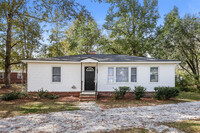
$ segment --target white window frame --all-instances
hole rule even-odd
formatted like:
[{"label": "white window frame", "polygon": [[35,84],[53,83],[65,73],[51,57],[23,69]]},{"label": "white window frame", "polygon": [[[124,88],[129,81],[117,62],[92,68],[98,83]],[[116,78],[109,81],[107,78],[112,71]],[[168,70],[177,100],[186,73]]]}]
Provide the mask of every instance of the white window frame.
[{"label": "white window frame", "polygon": [[[107,72],[108,72],[107,75],[107,82],[110,83],[114,83],[115,81],[115,68],[113,67],[108,67]],[[113,75],[109,75],[109,70],[110,68],[113,69]],[[109,82],[109,76],[113,76],[113,82]]]},{"label": "white window frame", "polygon": [[[116,77],[115,80],[116,83],[129,83],[129,78],[130,80],[129,75],[129,67],[127,66],[123,66],[125,67],[121,66],[119,67],[115,67],[115,74],[116,72],[115,77]],[[127,68],[128,69],[128,73],[127,78],[128,78],[127,82],[117,82],[117,68]]]},{"label": "white window frame", "polygon": [[23,79],[23,73],[18,72],[17,75],[17,79]]},{"label": "white window frame", "polygon": [[[59,66],[52,66],[51,73],[51,82],[54,83],[61,83],[62,81],[62,68]],[[54,67],[55,68],[60,68],[60,75],[54,75],[53,72]],[[60,81],[53,81],[53,76],[60,76]]]},{"label": "white window frame", "polygon": [[2,72],[0,72],[0,76],[1,74],[0,79],[4,79],[4,73]]},{"label": "white window frame", "polygon": [[[137,78],[138,72],[137,71],[137,67],[130,67],[130,82],[133,83],[137,83],[138,79]],[[136,75],[135,73],[136,79],[136,81],[132,81],[132,68],[135,68],[136,70]]]},{"label": "white window frame", "polygon": [[[150,80],[149,78],[150,83],[158,83],[159,81],[159,67],[157,66],[151,66],[150,69]],[[152,76],[151,72],[151,68],[157,68],[158,70],[158,74],[157,72],[158,79],[157,77],[158,81],[151,81],[151,74]]]}]

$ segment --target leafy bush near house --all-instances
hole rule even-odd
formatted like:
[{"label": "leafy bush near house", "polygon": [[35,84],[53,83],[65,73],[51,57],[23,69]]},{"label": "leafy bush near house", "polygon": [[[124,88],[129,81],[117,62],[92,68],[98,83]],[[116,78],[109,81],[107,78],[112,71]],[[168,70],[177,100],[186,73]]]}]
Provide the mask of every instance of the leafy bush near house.
[{"label": "leafy bush near house", "polygon": [[154,98],[158,99],[159,100],[166,100],[171,98],[174,97],[178,96],[179,92],[179,89],[175,87],[156,87],[154,88],[155,92]]},{"label": "leafy bush near house", "polygon": [[116,87],[114,95],[114,99],[123,99],[126,93],[126,92],[130,91],[130,87],[122,86],[124,87],[120,87],[117,89]]},{"label": "leafy bush near house", "polygon": [[134,92],[135,98],[136,100],[140,100],[141,98],[145,96],[146,88],[145,88],[141,86],[137,86],[137,88],[136,86]]},{"label": "leafy bush near house", "polygon": [[39,90],[38,91],[36,95],[40,98],[44,98],[55,99],[59,98],[59,96],[49,92],[47,90],[43,90],[43,88]]},{"label": "leafy bush near house", "polygon": [[176,87],[180,88],[180,91],[191,92],[199,92],[198,86],[200,86],[200,84],[196,82],[196,80],[188,74],[180,73],[179,73],[178,77],[177,74],[175,79]]},{"label": "leafy bush near house", "polygon": [[39,98],[43,98],[48,97],[48,91],[47,90],[43,90],[43,88],[42,88],[39,90],[38,91],[36,94]]},{"label": "leafy bush near house", "polygon": [[2,100],[7,101],[13,100],[16,99],[20,99],[21,97],[21,93],[16,91],[15,89],[14,91],[7,93],[3,94],[2,96]]}]

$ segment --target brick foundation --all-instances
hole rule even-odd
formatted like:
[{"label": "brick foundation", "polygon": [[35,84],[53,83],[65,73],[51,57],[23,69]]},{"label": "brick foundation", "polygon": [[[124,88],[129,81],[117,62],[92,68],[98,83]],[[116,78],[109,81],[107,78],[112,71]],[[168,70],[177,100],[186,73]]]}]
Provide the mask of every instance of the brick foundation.
[{"label": "brick foundation", "polygon": [[[69,96],[79,97],[81,92],[49,92],[51,93],[55,93],[53,94],[58,95],[62,97]],[[114,92],[98,92],[98,98],[101,97],[113,97],[114,96]],[[125,98],[134,98],[134,92],[127,92],[125,96]],[[144,97],[148,98],[153,96],[154,92],[146,92],[146,96]],[[29,92],[29,94],[34,94],[38,92],[36,92]]]},{"label": "brick foundation", "polygon": [[[79,97],[80,96],[80,92],[49,92],[55,94],[55,95],[59,95],[61,97],[70,96]],[[28,94],[35,94],[38,92],[28,92]]]},{"label": "brick foundation", "polygon": [[[114,96],[114,92],[98,92],[98,97],[113,97]],[[134,92],[128,92],[125,94],[125,98],[133,98],[134,96]],[[155,92],[146,92],[145,98],[146,96],[146,98],[153,97],[154,93]]]}]

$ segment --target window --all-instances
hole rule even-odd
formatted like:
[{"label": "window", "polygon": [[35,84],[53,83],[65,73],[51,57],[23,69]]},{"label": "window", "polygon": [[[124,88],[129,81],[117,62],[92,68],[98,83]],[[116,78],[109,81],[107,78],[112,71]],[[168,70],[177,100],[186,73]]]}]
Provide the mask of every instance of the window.
[{"label": "window", "polygon": [[116,70],[116,82],[128,82],[128,67],[117,67]]},{"label": "window", "polygon": [[17,73],[17,79],[22,79],[23,76],[22,73]]},{"label": "window", "polygon": [[52,82],[61,82],[61,67],[53,67],[52,70]]},{"label": "window", "polygon": [[158,67],[151,67],[150,70],[150,82],[158,82]]},{"label": "window", "polygon": [[4,73],[2,72],[0,72],[0,79],[3,79],[4,77]]},{"label": "window", "polygon": [[108,83],[113,83],[114,81],[114,68],[113,67],[109,67],[108,70]]},{"label": "window", "polygon": [[131,68],[131,82],[137,82],[137,68]]}]

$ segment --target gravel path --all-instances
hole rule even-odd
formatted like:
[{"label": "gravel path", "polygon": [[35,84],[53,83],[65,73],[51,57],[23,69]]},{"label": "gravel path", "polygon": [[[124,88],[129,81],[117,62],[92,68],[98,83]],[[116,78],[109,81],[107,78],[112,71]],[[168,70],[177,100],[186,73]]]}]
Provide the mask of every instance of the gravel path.
[{"label": "gravel path", "polygon": [[2,119],[0,119],[0,132],[41,132],[58,132],[77,133],[81,133],[103,131],[108,131],[112,130],[132,127],[139,128],[145,128],[151,131],[163,132],[179,132],[178,130],[159,124],[165,122],[171,122],[184,120],[191,119],[195,119],[200,118],[200,102],[193,102],[174,104],[170,104],[154,106],[133,107],[129,108],[115,108],[111,109],[103,110],[99,107],[93,102],[85,103],[84,102],[79,104],[81,109],[82,110],[72,111],[57,112],[46,114],[37,114],[25,116],[19,116]]}]

